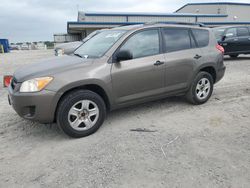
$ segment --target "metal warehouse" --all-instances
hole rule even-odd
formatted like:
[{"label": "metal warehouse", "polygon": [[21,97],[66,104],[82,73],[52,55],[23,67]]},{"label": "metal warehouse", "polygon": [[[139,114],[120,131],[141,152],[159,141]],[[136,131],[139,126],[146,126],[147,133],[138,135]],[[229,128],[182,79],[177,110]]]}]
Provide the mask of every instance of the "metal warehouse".
[{"label": "metal warehouse", "polygon": [[[212,3],[190,3],[183,6],[173,13],[168,14],[160,13],[118,13],[84,12],[78,12],[78,16],[77,21],[71,21],[67,23],[68,38],[73,39],[73,38],[82,39],[95,30],[99,29],[116,27],[122,25],[135,24],[139,24],[147,22],[187,22],[192,23],[199,22],[211,27],[222,25],[231,25],[236,24],[240,25],[244,24],[246,25],[250,25],[250,4],[246,3],[219,2],[218,2]],[[54,35],[55,42],[69,42],[64,35],[65,39],[66,40],[62,41],[62,37],[59,35]]]}]

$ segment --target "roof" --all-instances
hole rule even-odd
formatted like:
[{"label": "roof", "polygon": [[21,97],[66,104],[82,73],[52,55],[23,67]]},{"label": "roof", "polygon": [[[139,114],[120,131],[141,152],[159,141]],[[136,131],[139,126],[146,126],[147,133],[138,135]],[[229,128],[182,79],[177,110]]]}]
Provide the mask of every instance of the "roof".
[{"label": "roof", "polygon": [[174,12],[177,12],[181,10],[187,6],[198,5],[237,5],[246,6],[250,6],[250,3],[246,3],[230,2],[206,2],[202,3],[188,3],[177,10]]}]

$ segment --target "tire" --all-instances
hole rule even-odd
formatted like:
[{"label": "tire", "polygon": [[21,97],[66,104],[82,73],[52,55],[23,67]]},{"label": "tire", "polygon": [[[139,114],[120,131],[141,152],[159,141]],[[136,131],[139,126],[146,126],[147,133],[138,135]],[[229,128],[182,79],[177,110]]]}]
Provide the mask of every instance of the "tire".
[{"label": "tire", "polygon": [[236,58],[240,55],[238,54],[234,54],[232,55],[228,55],[232,58]]},{"label": "tire", "polygon": [[102,98],[97,94],[91,91],[87,90],[77,90],[66,95],[60,102],[57,110],[57,114],[56,118],[57,122],[65,134],[71,137],[78,138],[87,136],[92,134],[98,130],[103,123],[106,116],[106,106]]},{"label": "tire", "polygon": [[212,94],[213,90],[213,82],[214,84],[213,78],[210,73],[204,72],[202,71],[197,74],[191,85],[189,90],[186,95],[186,99],[191,103],[197,105],[203,104],[204,103],[208,101]]}]

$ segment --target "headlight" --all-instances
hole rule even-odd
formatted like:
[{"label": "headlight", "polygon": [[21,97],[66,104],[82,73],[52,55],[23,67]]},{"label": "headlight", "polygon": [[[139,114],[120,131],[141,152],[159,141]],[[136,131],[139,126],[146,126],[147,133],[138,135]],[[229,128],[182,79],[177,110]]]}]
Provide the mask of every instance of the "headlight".
[{"label": "headlight", "polygon": [[43,77],[39,78],[35,78],[30,80],[25,81],[21,84],[20,91],[21,92],[36,92],[40,91],[46,87],[53,79],[52,77]]}]

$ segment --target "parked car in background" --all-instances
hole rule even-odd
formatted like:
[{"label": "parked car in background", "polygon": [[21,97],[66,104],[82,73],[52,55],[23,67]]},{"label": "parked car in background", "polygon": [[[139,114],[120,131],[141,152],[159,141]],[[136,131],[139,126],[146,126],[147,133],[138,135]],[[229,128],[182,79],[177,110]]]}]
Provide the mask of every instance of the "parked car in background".
[{"label": "parked car in background", "polygon": [[225,68],[223,61],[223,48],[218,45],[213,33],[207,28],[177,24],[142,24],[138,25],[120,27],[102,31],[98,33],[82,44],[72,55],[55,58],[21,68],[14,73],[12,81],[8,88],[9,92],[9,102],[21,117],[31,120],[47,123],[57,122],[65,133],[73,137],[81,137],[89,135],[97,131],[104,121],[107,111],[171,96],[185,96],[190,103],[198,105],[208,101],[213,91],[213,85],[224,76]]},{"label": "parked car in background", "polygon": [[55,48],[55,56],[68,55],[72,54],[77,48],[92,37],[96,35],[97,34],[103,30],[97,30],[95,31],[94,31],[86,37],[81,41],[76,41],[67,43],[57,44]]},{"label": "parked car in background", "polygon": [[19,50],[20,47],[17,45],[10,45],[10,49],[13,50]]},{"label": "parked car in background", "polygon": [[73,53],[77,47],[78,48],[83,42],[84,41],[75,41],[73,42],[58,44],[55,46],[55,56],[61,56],[65,54],[65,55],[69,55]]},{"label": "parked car in background", "polygon": [[21,45],[21,50],[29,50],[30,49],[28,44],[24,43]]},{"label": "parked car in background", "polygon": [[224,27],[219,27],[213,28],[215,34],[219,44],[225,49],[225,55],[229,55],[230,57],[235,58],[239,56],[241,54],[250,54],[250,27],[246,26],[226,26]]}]

